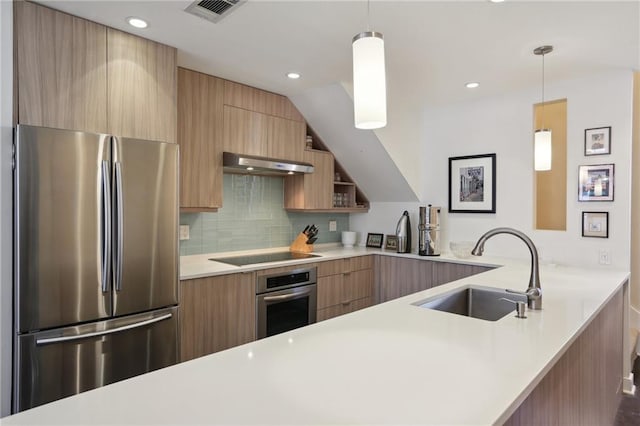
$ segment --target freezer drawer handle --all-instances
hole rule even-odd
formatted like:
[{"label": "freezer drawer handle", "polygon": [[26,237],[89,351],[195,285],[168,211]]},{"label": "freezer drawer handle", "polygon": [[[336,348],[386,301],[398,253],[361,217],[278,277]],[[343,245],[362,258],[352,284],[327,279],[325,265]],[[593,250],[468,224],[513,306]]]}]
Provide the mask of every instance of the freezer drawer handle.
[{"label": "freezer drawer handle", "polygon": [[103,222],[102,229],[102,247],[101,266],[102,292],[109,292],[108,283],[109,285],[109,257],[111,250],[111,193],[110,184],[109,161],[102,161],[102,218]]},{"label": "freezer drawer handle", "polygon": [[41,345],[64,342],[89,338],[112,334],[156,323],[172,317],[171,312],[158,317],[116,328],[110,330],[93,332],[78,335],[38,339],[36,341],[36,345]]},{"label": "freezer drawer handle", "polygon": [[116,223],[117,231],[116,242],[115,277],[115,287],[116,291],[122,291],[122,268],[123,234],[123,197],[121,162],[115,162],[116,192],[117,214]]}]

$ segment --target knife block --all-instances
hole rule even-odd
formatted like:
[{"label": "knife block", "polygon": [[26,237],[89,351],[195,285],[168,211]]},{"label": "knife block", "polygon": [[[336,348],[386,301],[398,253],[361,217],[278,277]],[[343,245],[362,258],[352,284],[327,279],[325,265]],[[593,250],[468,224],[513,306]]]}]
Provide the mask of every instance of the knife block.
[{"label": "knife block", "polygon": [[306,244],[308,237],[304,233],[300,233],[293,242],[290,246],[290,252],[307,253],[311,253],[313,250],[313,244]]}]

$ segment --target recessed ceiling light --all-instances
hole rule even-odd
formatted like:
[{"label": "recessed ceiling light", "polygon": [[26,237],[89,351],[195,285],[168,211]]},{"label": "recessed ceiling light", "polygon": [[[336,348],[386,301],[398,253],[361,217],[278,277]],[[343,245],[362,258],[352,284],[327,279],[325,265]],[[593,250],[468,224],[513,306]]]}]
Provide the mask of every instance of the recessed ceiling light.
[{"label": "recessed ceiling light", "polygon": [[505,1],[506,0],[489,0],[490,2],[495,3],[501,3]]},{"label": "recessed ceiling light", "polygon": [[470,82],[465,84],[465,87],[470,88],[475,88],[479,87],[479,83],[477,82]]},{"label": "recessed ceiling light", "polygon": [[287,77],[291,79],[298,79],[302,76],[299,73],[295,72],[289,72],[288,74],[287,72]]},{"label": "recessed ceiling light", "polygon": [[128,24],[134,27],[142,29],[142,28],[146,28],[148,25],[146,21],[140,18],[136,17],[127,17],[126,20]]}]

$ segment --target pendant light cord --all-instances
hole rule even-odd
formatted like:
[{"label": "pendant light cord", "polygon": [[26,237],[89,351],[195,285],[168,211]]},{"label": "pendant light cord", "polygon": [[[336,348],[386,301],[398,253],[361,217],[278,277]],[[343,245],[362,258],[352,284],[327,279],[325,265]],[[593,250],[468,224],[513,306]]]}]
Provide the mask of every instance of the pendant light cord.
[{"label": "pendant light cord", "polygon": [[367,32],[371,31],[370,30],[370,0],[367,0]]},{"label": "pendant light cord", "polygon": [[541,128],[544,130],[545,129],[544,124],[545,115],[544,114],[545,103],[544,102],[545,96],[544,98],[545,78],[545,63],[544,61],[545,55],[543,52],[542,57],[542,121],[541,119],[542,124]]}]

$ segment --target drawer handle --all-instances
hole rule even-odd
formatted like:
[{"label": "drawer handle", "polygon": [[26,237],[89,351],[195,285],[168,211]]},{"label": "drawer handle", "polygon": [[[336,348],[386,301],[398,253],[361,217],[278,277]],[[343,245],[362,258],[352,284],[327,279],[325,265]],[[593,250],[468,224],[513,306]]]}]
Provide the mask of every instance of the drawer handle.
[{"label": "drawer handle", "polygon": [[350,305],[351,301],[344,301],[343,300],[342,305],[346,306]]},{"label": "drawer handle", "polygon": [[351,274],[351,272],[343,272],[343,276],[347,276]]}]

